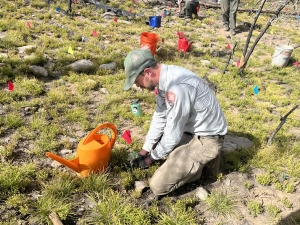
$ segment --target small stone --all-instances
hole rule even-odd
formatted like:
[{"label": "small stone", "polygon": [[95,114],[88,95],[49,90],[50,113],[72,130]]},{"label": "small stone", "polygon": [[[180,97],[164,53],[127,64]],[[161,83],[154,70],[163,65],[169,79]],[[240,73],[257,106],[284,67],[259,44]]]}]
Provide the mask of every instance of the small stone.
[{"label": "small stone", "polygon": [[95,202],[88,198],[86,199],[85,200],[86,205],[87,204],[89,208],[94,208],[96,204]]},{"label": "small stone", "polygon": [[69,65],[75,72],[85,72],[93,68],[94,66],[93,62],[89,61],[91,60],[81,59],[83,60],[79,60]]},{"label": "small stone", "polygon": [[67,149],[63,149],[59,152],[63,155],[68,154],[70,154],[74,151]]},{"label": "small stone", "polygon": [[136,84],[134,84],[133,83],[132,88],[137,91],[142,91],[142,88],[136,86]]},{"label": "small stone", "polygon": [[225,182],[224,183],[228,186],[230,186],[231,182],[231,180],[227,179],[223,181]]},{"label": "small stone", "polygon": [[35,74],[33,75],[36,75],[46,77],[48,76],[48,71],[44,68],[39,66],[33,65],[28,68]]},{"label": "small stone", "polygon": [[108,90],[105,88],[100,88],[100,92],[104,94],[108,94]]},{"label": "small stone", "polygon": [[143,181],[135,181],[135,190],[138,191],[143,191],[147,186],[145,182]]},{"label": "small stone", "polygon": [[110,70],[115,70],[117,65],[115,62],[110,62],[112,63],[104,64],[100,65],[99,68],[99,69]]},{"label": "small stone", "polygon": [[205,200],[208,196],[208,192],[202,187],[198,187],[196,190],[196,196],[201,200]]},{"label": "small stone", "polygon": [[232,151],[239,148],[250,148],[254,146],[254,143],[248,139],[249,138],[235,136],[227,134],[224,140],[223,151]]},{"label": "small stone", "polygon": [[[0,53],[0,58],[8,58],[8,54],[6,53]],[[6,64],[2,63],[1,64],[0,66],[4,66]]]},{"label": "small stone", "polygon": [[205,65],[209,65],[211,62],[208,60],[200,60],[201,64],[205,66]]},{"label": "small stone", "polygon": [[62,165],[58,162],[54,160],[53,160],[51,164],[51,167],[55,168],[60,166]]},{"label": "small stone", "polygon": [[36,48],[36,47],[32,45],[27,45],[29,46],[25,46],[19,47],[17,48],[19,52],[19,54],[21,54],[25,53],[26,50],[30,50],[31,49]]}]

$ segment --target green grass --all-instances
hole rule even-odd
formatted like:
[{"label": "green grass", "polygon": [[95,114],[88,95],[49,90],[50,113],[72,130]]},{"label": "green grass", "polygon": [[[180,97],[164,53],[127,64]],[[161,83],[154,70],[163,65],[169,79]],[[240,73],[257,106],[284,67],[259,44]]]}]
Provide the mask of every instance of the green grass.
[{"label": "green grass", "polygon": [[233,196],[229,196],[226,194],[221,192],[217,192],[215,193],[211,193],[205,201],[208,205],[210,210],[214,212],[215,214],[220,215],[225,217],[226,216],[232,215],[235,211],[236,210],[235,205],[235,199]]},{"label": "green grass", "polygon": [[[26,7],[24,1],[0,1],[0,32],[6,35],[0,41],[0,52],[6,53],[8,57],[0,57],[0,190],[0,211],[3,210],[3,224],[17,224],[24,219],[31,224],[52,224],[48,217],[53,210],[64,221],[77,217],[73,214],[87,198],[95,204],[94,208],[86,208],[78,223],[85,224],[205,224],[205,212],[196,210],[197,200],[188,198],[173,200],[167,197],[162,201],[142,211],[139,204],[141,193],[134,189],[134,180],[146,180],[151,177],[160,164],[156,163],[147,170],[135,169],[131,172],[128,161],[128,152],[137,152],[142,148],[145,136],[149,127],[155,105],[155,98],[153,93],[131,90],[124,92],[122,88],[125,79],[123,62],[126,55],[130,50],[139,48],[139,37],[142,32],[149,31],[159,34],[159,38],[165,38],[165,43],[155,56],[157,60],[164,63],[183,66],[195,72],[201,77],[207,75],[217,88],[217,97],[226,117],[230,133],[249,138],[256,145],[251,148],[241,148],[224,154],[226,172],[238,171],[247,175],[254,167],[263,170],[253,181],[242,183],[251,192],[257,183],[292,196],[299,187],[300,169],[300,143],[295,131],[300,128],[299,109],[290,115],[284,125],[274,138],[270,147],[266,145],[268,138],[280,123],[280,118],[299,102],[300,90],[300,70],[295,68],[292,63],[300,58],[299,49],[294,49],[291,65],[284,68],[271,67],[271,57],[275,46],[269,42],[280,40],[291,43],[300,43],[299,30],[278,21],[272,24],[273,37],[268,30],[255,49],[243,76],[239,75],[235,63],[241,57],[245,40],[238,35],[230,39],[223,35],[215,35],[220,28],[218,22],[220,10],[200,9],[208,17],[188,23],[170,17],[164,28],[151,30],[145,22],[147,16],[155,13],[152,6],[131,0],[111,1],[111,5],[127,10],[132,8],[134,12],[143,11],[146,16],[132,20],[130,25],[102,18],[102,13],[92,5],[73,4],[73,14],[70,18],[54,12],[56,7],[67,8],[67,0],[48,5],[45,1],[34,0]],[[83,135],[105,122],[112,122],[118,127],[117,141],[111,153],[111,161],[107,172],[92,175],[85,179],[80,179],[72,172],[66,172],[64,167],[52,168],[50,159],[46,162],[45,152],[49,151],[59,155],[62,149],[69,149],[75,153],[77,146]],[[212,192],[205,202],[213,214],[227,218],[234,214],[237,199],[222,192]],[[265,210],[273,217],[280,215],[279,206],[271,205],[264,206],[260,203],[250,199],[246,205],[251,216],[258,216]],[[193,43],[191,51],[185,54],[177,52],[177,31],[182,31]],[[76,73],[67,66],[79,59],[89,59],[95,66],[85,73]],[[229,52],[223,57],[212,56],[211,52],[225,53],[228,42],[233,46],[234,41],[238,41],[238,45],[226,73],[222,74]],[[44,78],[34,75],[28,68],[32,65],[42,66],[47,69],[50,77]],[[136,117],[131,113],[130,102],[134,99],[139,99],[143,113],[143,117]],[[121,133],[129,127],[137,128],[129,146],[121,137]],[[114,72],[97,69],[100,64],[116,62],[118,68]],[[253,16],[246,13],[238,13],[238,22],[252,22]],[[282,198],[281,205],[288,209],[293,208],[293,204],[288,198]],[[7,80],[12,80],[15,86],[14,92],[5,90]],[[19,53],[18,47],[34,45],[23,54]],[[257,22],[264,27],[267,15],[262,15]],[[246,1],[246,7],[251,8],[257,0]],[[259,94],[255,95],[252,88],[259,85]],[[201,60],[210,60],[210,65],[202,65]],[[15,215],[6,213],[7,209],[14,209]],[[74,51],[74,55],[67,53],[70,45]],[[99,37],[92,37],[93,30],[97,31]],[[252,38],[258,37],[259,31],[255,30]],[[86,42],[81,41],[82,36],[88,38]],[[74,158],[75,154],[69,154],[68,159]],[[31,25],[31,29],[26,26],[27,20]],[[54,76],[58,72],[62,72],[60,77]],[[36,193],[36,197],[31,196],[32,192]]]}]

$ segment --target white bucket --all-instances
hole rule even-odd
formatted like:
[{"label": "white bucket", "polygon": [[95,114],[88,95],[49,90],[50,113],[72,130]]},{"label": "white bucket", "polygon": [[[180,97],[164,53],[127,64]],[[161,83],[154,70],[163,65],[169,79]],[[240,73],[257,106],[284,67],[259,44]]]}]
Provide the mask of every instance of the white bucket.
[{"label": "white bucket", "polygon": [[280,67],[283,67],[287,65],[289,61],[291,55],[294,48],[290,46],[286,45],[278,44],[280,45],[276,45],[274,55],[272,57],[272,65]]}]

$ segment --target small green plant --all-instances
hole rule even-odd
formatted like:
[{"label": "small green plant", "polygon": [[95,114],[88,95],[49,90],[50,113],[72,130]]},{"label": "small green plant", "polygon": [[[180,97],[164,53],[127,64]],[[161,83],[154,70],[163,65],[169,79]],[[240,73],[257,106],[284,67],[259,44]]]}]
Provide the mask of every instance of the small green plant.
[{"label": "small green plant", "polygon": [[18,209],[18,210],[24,217],[27,213],[28,214],[29,209],[28,202],[29,204],[29,199],[26,195],[22,194],[15,194],[11,196],[6,200],[6,203],[7,205]]},{"label": "small green plant", "polygon": [[7,127],[10,128],[17,128],[23,125],[23,123],[24,123],[22,118],[21,115],[15,112],[13,112],[11,113],[6,115],[5,120],[4,122]]},{"label": "small green plant", "polygon": [[261,185],[268,186],[271,182],[271,175],[269,174],[260,174],[256,176],[256,178],[257,182],[261,184]]},{"label": "small green plant", "polygon": [[293,203],[290,201],[289,201],[287,197],[285,197],[281,199],[282,204],[287,208],[292,208],[293,207]]},{"label": "small green plant", "polygon": [[120,177],[121,175],[121,180],[120,182],[123,187],[126,188],[132,187],[134,183],[134,179],[131,173],[129,172],[121,172]]},{"label": "small green plant", "polygon": [[277,206],[273,205],[267,205],[266,207],[266,211],[271,215],[269,216],[276,217],[281,211]]},{"label": "small green plant", "polygon": [[248,181],[244,182],[245,189],[246,188],[249,190],[254,187],[254,184],[252,182]]},{"label": "small green plant", "polygon": [[134,205],[127,199],[122,197],[119,193],[112,190],[109,190],[104,193],[100,194],[96,192],[90,192],[89,198],[93,201],[95,205],[92,210],[93,213],[83,220],[89,224],[130,224],[137,225],[141,224],[150,225],[150,217],[140,208]]},{"label": "small green plant", "polygon": [[248,210],[250,215],[254,216],[255,217],[263,212],[263,205],[260,203],[253,200],[252,200],[248,202],[247,205]]},{"label": "small green plant", "polygon": [[26,165],[19,166],[15,166],[9,163],[0,163],[0,165],[2,169],[0,173],[0,190],[1,188],[0,197],[3,197],[2,198],[13,194],[17,194],[24,190],[32,183],[32,176],[34,175],[35,169],[35,164],[31,163]]},{"label": "small green plant", "polygon": [[231,196],[229,196],[221,192],[217,192],[215,193],[211,193],[207,198],[205,201],[209,206],[210,210],[211,210],[218,215],[220,215],[224,216],[233,214],[233,213],[235,210],[235,201],[233,197]]},{"label": "small green plant", "polygon": [[187,199],[178,200],[175,204],[167,199],[163,202],[171,209],[171,211],[162,213],[159,217],[160,217],[159,223],[157,223],[161,225],[176,224],[190,224],[194,225],[199,224],[199,221],[198,221],[196,212],[192,208],[195,203],[197,202],[196,199],[191,198],[187,198]]}]

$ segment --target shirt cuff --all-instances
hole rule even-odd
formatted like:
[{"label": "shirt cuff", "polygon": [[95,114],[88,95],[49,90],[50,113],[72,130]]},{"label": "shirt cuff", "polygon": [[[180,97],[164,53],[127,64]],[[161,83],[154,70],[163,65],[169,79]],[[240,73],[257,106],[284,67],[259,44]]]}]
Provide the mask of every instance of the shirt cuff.
[{"label": "shirt cuff", "polygon": [[143,149],[147,151],[148,152],[150,152],[152,149],[153,145],[149,144],[150,143],[145,142],[142,148]]}]

